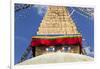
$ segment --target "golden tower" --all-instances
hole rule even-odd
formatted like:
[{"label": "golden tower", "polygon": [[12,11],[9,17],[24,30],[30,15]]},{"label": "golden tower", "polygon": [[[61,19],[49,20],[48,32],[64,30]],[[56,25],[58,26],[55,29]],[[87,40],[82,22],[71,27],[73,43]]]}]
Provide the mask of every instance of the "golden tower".
[{"label": "golden tower", "polygon": [[75,24],[69,14],[68,9],[64,8],[66,7],[58,6],[49,6],[45,15],[41,23],[40,22],[40,26],[38,30],[37,35],[50,35],[48,34],[53,35],[55,35],[58,34],[56,35],[61,34],[65,35],[68,34],[80,34],[77,29]]},{"label": "golden tower", "polygon": [[52,51],[54,52],[59,51],[57,50],[63,51],[67,53],[68,52],[72,53],[76,53],[81,54],[81,49],[82,43],[81,45],[82,39],[82,37],[80,33],[79,33],[75,24],[71,17],[67,8],[63,6],[49,6],[45,15],[43,18],[43,20],[41,22],[37,32],[37,36],[33,36],[32,38],[31,47],[32,45],[33,56],[36,56],[41,55],[46,52],[48,51]]}]

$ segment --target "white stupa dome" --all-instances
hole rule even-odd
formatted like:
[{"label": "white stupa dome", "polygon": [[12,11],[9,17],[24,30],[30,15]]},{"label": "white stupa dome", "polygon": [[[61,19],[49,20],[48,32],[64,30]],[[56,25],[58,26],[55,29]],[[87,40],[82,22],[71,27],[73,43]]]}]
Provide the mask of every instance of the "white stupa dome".
[{"label": "white stupa dome", "polygon": [[75,62],[88,61],[93,61],[93,58],[85,55],[83,55],[71,53],[57,52],[55,53],[49,53],[38,56],[27,60],[22,62],[16,65],[24,65],[37,64],[42,64],[53,63],[57,63],[70,62]]}]

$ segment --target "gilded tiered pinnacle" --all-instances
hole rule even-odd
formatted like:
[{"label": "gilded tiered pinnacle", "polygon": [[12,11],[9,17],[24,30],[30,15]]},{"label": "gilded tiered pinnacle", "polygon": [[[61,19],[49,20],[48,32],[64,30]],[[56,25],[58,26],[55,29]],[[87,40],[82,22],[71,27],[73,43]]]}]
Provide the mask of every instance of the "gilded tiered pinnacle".
[{"label": "gilded tiered pinnacle", "polygon": [[68,9],[64,8],[66,7],[58,6],[49,6],[45,15],[41,23],[40,22],[40,26],[37,33],[39,35],[45,35],[52,34],[50,35],[62,34],[66,35],[67,34],[79,34],[78,30],[77,29],[75,24],[69,14]]}]

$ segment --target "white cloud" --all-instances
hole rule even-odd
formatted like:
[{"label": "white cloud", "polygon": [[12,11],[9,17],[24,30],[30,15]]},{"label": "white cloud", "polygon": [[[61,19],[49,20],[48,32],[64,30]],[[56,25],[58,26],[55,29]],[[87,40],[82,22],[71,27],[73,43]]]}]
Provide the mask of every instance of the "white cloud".
[{"label": "white cloud", "polygon": [[34,5],[33,8],[34,6],[37,10],[39,15],[44,15],[46,13],[48,6],[38,5]]}]

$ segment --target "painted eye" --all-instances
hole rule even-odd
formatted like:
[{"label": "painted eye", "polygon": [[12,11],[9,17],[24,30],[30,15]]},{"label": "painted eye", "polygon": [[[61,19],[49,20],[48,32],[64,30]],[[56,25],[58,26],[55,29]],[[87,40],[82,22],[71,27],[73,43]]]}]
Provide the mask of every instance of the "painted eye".
[{"label": "painted eye", "polygon": [[72,47],[62,47],[62,50],[66,52],[72,49],[70,48]]},{"label": "painted eye", "polygon": [[49,52],[54,52],[55,50],[55,48],[46,48],[46,51]]}]

